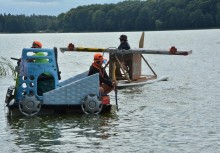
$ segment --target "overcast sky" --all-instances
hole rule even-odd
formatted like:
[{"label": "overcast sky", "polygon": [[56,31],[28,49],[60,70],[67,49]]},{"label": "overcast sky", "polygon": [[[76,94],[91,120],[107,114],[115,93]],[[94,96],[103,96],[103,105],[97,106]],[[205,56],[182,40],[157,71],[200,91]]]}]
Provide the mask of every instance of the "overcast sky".
[{"label": "overcast sky", "polygon": [[74,8],[78,6],[93,4],[96,4],[117,3],[124,0],[0,0],[0,14],[6,13],[7,14],[9,13],[14,15],[16,14],[20,15],[21,14],[29,15],[33,14],[38,15],[56,15],[56,16],[61,13],[64,13],[68,11],[72,8]]}]

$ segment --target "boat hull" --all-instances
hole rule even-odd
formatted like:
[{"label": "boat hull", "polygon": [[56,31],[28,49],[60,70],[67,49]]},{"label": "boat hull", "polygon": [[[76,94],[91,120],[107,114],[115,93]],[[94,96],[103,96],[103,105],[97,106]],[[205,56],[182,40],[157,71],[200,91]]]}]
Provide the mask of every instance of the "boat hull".
[{"label": "boat hull", "polygon": [[[37,114],[37,116],[53,115],[60,114],[84,114],[86,113],[82,111],[81,105],[42,105],[41,109]],[[17,106],[10,106],[8,107],[7,108],[7,113],[6,111],[7,116],[24,116],[19,109],[19,107]],[[106,104],[108,105],[103,105],[101,112],[98,114],[110,113],[112,110],[112,105],[110,104]]]},{"label": "boat hull", "polygon": [[132,87],[141,86],[148,84],[150,84],[156,82],[162,81],[166,81],[170,78],[166,76],[163,77],[151,79],[148,80],[148,79],[140,81],[129,82],[124,80],[119,80],[118,83],[117,88],[120,89]]}]

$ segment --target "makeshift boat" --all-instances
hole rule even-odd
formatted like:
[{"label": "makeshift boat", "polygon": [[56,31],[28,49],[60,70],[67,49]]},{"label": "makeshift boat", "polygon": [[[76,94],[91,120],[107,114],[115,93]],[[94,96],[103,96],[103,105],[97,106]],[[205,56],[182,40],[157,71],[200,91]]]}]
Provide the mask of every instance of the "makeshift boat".
[{"label": "makeshift boat", "polygon": [[[61,80],[59,68],[57,60],[57,48],[50,49],[40,48],[23,48],[21,59],[18,59],[17,72],[17,76],[15,85],[8,88],[6,95],[5,101],[9,116],[20,115],[32,116],[35,115],[43,115],[61,113],[76,113],[97,114],[111,111],[112,106],[109,95],[100,95],[99,90],[99,74],[95,74],[87,77],[88,71],[82,73],[63,81],[59,81]],[[144,32],[141,37],[138,49],[122,50],[114,48],[91,48],[75,47],[71,42],[68,47],[59,49],[63,52],[67,51],[86,52],[98,52],[109,53],[109,60],[105,67],[109,66],[109,75],[111,79],[118,82],[116,89],[121,88],[138,86],[163,80],[167,80],[169,77],[164,77],[158,78],[157,75],[142,54],[182,55],[187,56],[193,52],[191,51],[178,51],[174,46],[169,50],[153,50],[143,49]],[[141,74],[142,70],[142,58],[154,75],[145,75]],[[33,56],[33,54],[39,52],[43,52],[46,56]],[[47,59],[46,63],[35,62],[38,60],[36,59]],[[117,109],[117,92],[115,92],[116,107]]]},{"label": "makeshift boat", "polygon": [[[96,52],[109,53],[109,60],[105,66],[105,67],[109,66],[109,75],[112,80],[117,81],[117,87],[118,89],[130,87],[141,86],[147,84],[153,83],[159,81],[164,81],[168,80],[168,76],[158,77],[157,75],[143,55],[143,54],[172,55],[179,55],[186,56],[192,53],[192,50],[184,51],[180,51],[174,46],[171,47],[170,50],[153,50],[145,49],[143,48],[144,44],[144,32],[143,32],[140,39],[139,44],[139,48],[127,50],[120,50],[116,48],[95,48],[75,47],[74,43],[69,43],[68,47],[59,48],[61,49],[59,50],[63,53],[67,51],[72,52]],[[142,73],[142,60],[146,64],[151,71],[153,73],[149,75],[143,74]]]},{"label": "makeshift boat", "polygon": [[[57,48],[50,49],[40,48],[23,48],[21,59],[11,58],[19,61],[16,68],[17,74],[16,82],[14,86],[9,87],[6,94],[5,102],[8,109],[7,114],[10,116],[24,115],[28,116],[39,115],[44,115],[62,113],[78,113],[95,114],[107,112],[111,110],[112,105],[110,104],[110,100],[109,95],[100,95],[99,90],[99,75],[95,74],[91,76],[83,75],[77,75],[61,82],[59,80],[61,79],[58,65],[57,60]],[[49,62],[44,63],[36,62],[38,61],[32,62],[37,59],[45,59]],[[46,56],[34,56],[32,55],[37,52],[43,52]]]}]

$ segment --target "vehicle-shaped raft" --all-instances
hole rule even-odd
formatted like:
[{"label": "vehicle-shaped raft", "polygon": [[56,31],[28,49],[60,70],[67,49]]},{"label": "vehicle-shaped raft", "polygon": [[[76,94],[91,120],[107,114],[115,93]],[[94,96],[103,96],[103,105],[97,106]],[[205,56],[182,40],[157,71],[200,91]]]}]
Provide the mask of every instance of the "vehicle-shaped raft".
[{"label": "vehicle-shaped raft", "polygon": [[[15,115],[25,115],[29,116],[38,115],[42,115],[60,113],[76,113],[97,114],[103,112],[107,112],[111,110],[111,107],[109,95],[101,95],[99,91],[99,74],[95,74],[91,76],[87,76],[86,71],[84,75],[80,74],[63,81],[61,81],[60,73],[57,60],[57,49],[55,48],[50,49],[40,48],[23,48],[21,59],[18,60],[16,68],[17,74],[16,81],[15,85],[8,88],[6,95],[5,102],[8,109],[8,115],[14,116]],[[34,56],[32,55],[38,52],[43,52],[46,56]],[[36,62],[40,59],[46,59],[47,62]]]},{"label": "vehicle-shaped raft", "polygon": [[[77,112],[89,114],[97,114],[110,111],[112,106],[110,103],[110,99],[109,95],[101,95],[99,91],[99,74],[95,74],[87,77],[88,71],[82,73],[60,82],[61,78],[57,60],[57,48],[50,49],[40,48],[41,49],[33,48],[23,48],[21,59],[18,60],[17,71],[17,76],[15,85],[8,88],[5,100],[9,115],[20,114],[31,116],[35,115],[61,113],[77,113]],[[157,78],[157,75],[142,54],[176,55],[186,56],[192,53],[192,50],[184,51],[179,51],[176,47],[172,46],[169,50],[151,50],[143,48],[144,40],[144,33],[143,31],[139,44],[139,48],[127,50],[120,50],[116,48],[92,48],[76,47],[71,43],[66,47],[60,48],[61,52],[69,51],[74,52],[98,52],[109,53],[109,60],[105,67],[109,66],[109,75],[112,80],[118,82],[116,90],[118,88],[132,87],[143,85],[159,81],[168,79],[168,77]],[[142,59],[152,72],[154,75],[142,75]],[[39,52],[43,52],[46,56],[33,56],[33,54]],[[115,92],[116,108],[118,108],[117,101],[117,92]],[[44,59],[48,62],[36,62],[40,59]],[[118,68],[119,71],[115,70]]]}]

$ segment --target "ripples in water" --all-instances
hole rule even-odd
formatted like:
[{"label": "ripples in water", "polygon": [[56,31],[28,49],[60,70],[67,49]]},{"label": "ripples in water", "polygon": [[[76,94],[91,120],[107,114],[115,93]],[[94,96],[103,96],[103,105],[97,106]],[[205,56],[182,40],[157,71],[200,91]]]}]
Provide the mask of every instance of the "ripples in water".
[{"label": "ripples in water", "polygon": [[[209,152],[214,153],[220,152],[220,119],[219,110],[220,106],[219,77],[220,72],[219,68],[220,46],[219,41],[220,29],[208,30],[172,31],[146,32],[145,46],[150,49],[167,48],[175,44],[178,49],[193,49],[193,54],[187,57],[144,55],[150,63],[159,76],[168,76],[170,80],[163,82],[159,82],[136,88],[131,88],[119,90],[118,97],[119,111],[114,111],[110,114],[94,116],[88,115],[66,115],[25,118],[6,118],[1,114],[0,140],[2,147],[1,152],[50,152],[55,153],[59,152],[66,153],[72,152],[95,153],[131,152],[150,153],[190,153],[194,152],[205,153]],[[118,42],[118,36],[122,33],[97,33],[94,40],[94,33],[76,34],[42,34],[0,35],[1,54],[8,56],[20,54],[22,48],[28,46],[36,37],[43,41],[45,46],[53,46],[62,47],[72,41],[79,46],[93,47],[91,46],[104,47],[115,46]],[[63,80],[83,71],[88,68],[92,61],[93,54],[75,53],[59,53],[59,62]],[[1,98],[2,105],[0,112],[4,115],[4,97],[8,86],[12,85],[13,81],[12,78],[0,79]],[[138,43],[141,32],[127,32],[131,46],[136,47]],[[111,92],[111,101],[114,105],[115,94]]]}]

